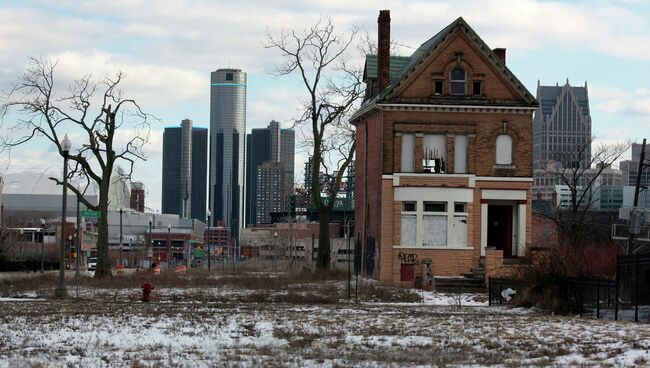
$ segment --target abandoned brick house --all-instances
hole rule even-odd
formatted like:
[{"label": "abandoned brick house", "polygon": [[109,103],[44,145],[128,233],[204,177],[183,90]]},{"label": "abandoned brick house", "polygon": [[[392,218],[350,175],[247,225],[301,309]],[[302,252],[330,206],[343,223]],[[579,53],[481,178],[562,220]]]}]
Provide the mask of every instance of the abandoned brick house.
[{"label": "abandoned brick house", "polygon": [[463,19],[459,18],[420,46],[410,57],[390,57],[390,11],[381,10],[378,21],[378,53],[367,56],[364,77],[367,86],[366,99],[352,119],[357,135],[355,212],[357,236],[362,241],[364,270],[384,283],[412,287],[417,277],[427,281],[432,276],[450,276],[461,275],[486,262],[487,253],[490,265],[508,258],[526,257],[531,238],[532,142],[532,115],[537,105],[536,100],[506,66],[506,50],[489,48]]}]

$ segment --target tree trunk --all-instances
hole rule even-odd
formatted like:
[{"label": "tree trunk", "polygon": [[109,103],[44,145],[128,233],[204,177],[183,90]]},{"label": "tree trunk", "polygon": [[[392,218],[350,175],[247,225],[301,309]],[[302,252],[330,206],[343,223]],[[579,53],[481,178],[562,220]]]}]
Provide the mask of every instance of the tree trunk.
[{"label": "tree trunk", "polygon": [[98,234],[96,242],[97,254],[97,263],[94,278],[112,277],[111,264],[109,253],[108,239],[109,235],[108,230],[108,200],[110,177],[110,170],[107,178],[104,178],[100,184],[99,197],[99,209],[101,214],[98,221]]},{"label": "tree trunk", "polygon": [[317,265],[317,269],[324,270],[330,270],[330,239],[329,230],[330,214],[325,207],[324,209],[319,209],[319,240],[318,244]]}]

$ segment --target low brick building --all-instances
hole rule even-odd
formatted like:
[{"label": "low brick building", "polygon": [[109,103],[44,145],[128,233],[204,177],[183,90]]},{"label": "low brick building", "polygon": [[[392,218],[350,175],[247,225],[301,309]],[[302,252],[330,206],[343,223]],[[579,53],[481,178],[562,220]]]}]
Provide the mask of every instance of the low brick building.
[{"label": "low brick building", "polygon": [[505,65],[506,50],[489,48],[463,19],[459,18],[423,44],[408,59],[389,57],[390,31],[389,11],[380,11],[378,55],[368,55],[364,75],[368,91],[365,101],[352,119],[357,136],[355,213],[356,217],[356,237],[362,241],[364,272],[387,284],[413,286],[415,278],[427,275],[460,275],[480,265],[489,246],[501,251],[504,259],[526,257],[531,237],[532,141],[532,114],[538,104],[535,99]]}]

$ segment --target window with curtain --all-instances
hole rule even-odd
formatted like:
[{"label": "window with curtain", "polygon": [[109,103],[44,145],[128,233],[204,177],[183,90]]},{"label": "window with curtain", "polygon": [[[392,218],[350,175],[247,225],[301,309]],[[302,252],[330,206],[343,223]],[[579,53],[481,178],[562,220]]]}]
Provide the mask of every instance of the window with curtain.
[{"label": "window with curtain", "polygon": [[501,134],[503,135],[498,136],[496,142],[496,165],[512,165],[512,140],[510,136],[505,134]]},{"label": "window with curtain", "polygon": [[401,139],[401,172],[414,172],[414,160],[415,138],[415,134],[402,134]]},{"label": "window with curtain", "polygon": [[423,138],[423,169],[425,172],[438,173],[446,173],[446,135],[442,134],[425,134]]},{"label": "window with curtain", "polygon": [[455,67],[457,68],[452,69],[450,73],[450,94],[455,95],[466,95],[466,73],[464,69],[459,67]]},{"label": "window with curtain", "polygon": [[467,135],[456,135],[454,141],[454,173],[467,173],[467,159],[468,143],[468,139]]}]

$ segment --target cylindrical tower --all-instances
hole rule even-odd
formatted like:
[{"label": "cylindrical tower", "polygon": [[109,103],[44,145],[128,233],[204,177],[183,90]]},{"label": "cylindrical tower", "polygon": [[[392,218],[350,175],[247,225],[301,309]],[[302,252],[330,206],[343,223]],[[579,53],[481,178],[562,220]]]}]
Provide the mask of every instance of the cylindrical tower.
[{"label": "cylindrical tower", "polygon": [[238,238],[238,229],[242,226],[243,218],[244,154],[244,147],[246,128],[246,73],[238,69],[220,69],[211,73],[210,128],[210,165],[209,208],[212,212],[211,222],[215,224],[221,221],[229,225],[233,232],[233,237]]}]

